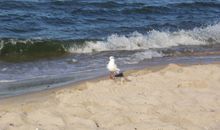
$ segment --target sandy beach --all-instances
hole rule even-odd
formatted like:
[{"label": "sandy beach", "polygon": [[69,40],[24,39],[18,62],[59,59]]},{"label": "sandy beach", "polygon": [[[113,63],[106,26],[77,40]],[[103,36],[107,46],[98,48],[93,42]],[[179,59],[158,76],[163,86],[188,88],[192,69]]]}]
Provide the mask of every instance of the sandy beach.
[{"label": "sandy beach", "polygon": [[164,67],[155,69],[149,68],[127,72],[125,74],[130,81],[126,81],[119,78],[113,81],[107,78],[103,78],[91,81],[86,81],[77,85],[73,85],[68,87],[30,94],[0,100],[0,130],[220,130],[220,64],[214,64],[183,66],[171,64]]}]

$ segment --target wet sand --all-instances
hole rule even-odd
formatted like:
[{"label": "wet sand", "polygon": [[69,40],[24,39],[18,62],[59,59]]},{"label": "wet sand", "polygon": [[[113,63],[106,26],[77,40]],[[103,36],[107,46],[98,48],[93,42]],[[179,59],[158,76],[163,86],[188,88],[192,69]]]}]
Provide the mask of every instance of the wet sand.
[{"label": "wet sand", "polygon": [[6,99],[0,101],[0,130],[86,130],[220,130],[220,64],[214,64],[183,66],[171,64],[164,67],[155,69],[149,68],[127,72],[125,74],[130,81],[127,81],[122,78],[118,78],[114,80],[103,78],[91,81],[85,81],[77,85],[72,85],[67,87],[18,96]]}]

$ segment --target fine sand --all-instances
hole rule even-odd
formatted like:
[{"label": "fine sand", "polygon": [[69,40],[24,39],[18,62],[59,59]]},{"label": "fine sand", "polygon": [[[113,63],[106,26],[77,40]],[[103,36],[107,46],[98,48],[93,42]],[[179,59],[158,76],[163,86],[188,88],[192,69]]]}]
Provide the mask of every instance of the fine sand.
[{"label": "fine sand", "polygon": [[69,87],[24,95],[2,100],[0,102],[0,130],[220,130],[220,64],[197,65],[189,66],[180,66],[172,64],[159,69],[147,69],[125,73],[130,81],[119,78],[114,81],[106,78],[99,79],[95,81],[88,81]]}]

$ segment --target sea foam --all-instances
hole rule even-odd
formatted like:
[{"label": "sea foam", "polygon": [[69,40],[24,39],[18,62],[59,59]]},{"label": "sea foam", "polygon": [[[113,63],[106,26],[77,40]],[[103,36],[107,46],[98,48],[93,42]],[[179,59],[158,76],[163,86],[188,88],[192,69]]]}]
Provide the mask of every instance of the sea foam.
[{"label": "sea foam", "polygon": [[216,44],[220,43],[220,23],[218,23],[214,25],[210,25],[206,27],[195,28],[191,30],[181,30],[173,32],[152,30],[145,34],[142,34],[138,32],[134,32],[127,36],[123,35],[113,34],[107,37],[106,40],[102,41],[86,41],[86,45],[84,47],[78,48],[69,48],[69,52],[74,53],[85,53],[98,52],[105,51],[126,50],[136,50],[147,49],[166,48],[173,47],[183,45],[203,45]]}]

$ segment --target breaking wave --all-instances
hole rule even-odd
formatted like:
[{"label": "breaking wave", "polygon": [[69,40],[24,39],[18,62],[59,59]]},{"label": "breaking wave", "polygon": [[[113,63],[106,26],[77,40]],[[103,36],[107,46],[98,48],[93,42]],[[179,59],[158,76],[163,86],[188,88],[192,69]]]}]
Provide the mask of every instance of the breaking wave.
[{"label": "breaking wave", "polygon": [[150,31],[145,34],[142,34],[138,32],[134,32],[129,35],[120,35],[114,34],[108,37],[104,40],[90,40],[86,39],[78,40],[68,40],[64,41],[60,40],[32,40],[10,39],[1,39],[0,46],[0,59],[14,59],[18,60],[28,59],[30,60],[38,58],[53,57],[61,56],[70,53],[89,53],[106,51],[110,51],[129,50],[127,51],[136,50],[146,50],[175,47],[178,46],[201,45],[211,45],[220,43],[220,23],[215,24],[207,26],[208,27],[195,28],[192,30],[181,30],[173,32],[162,31],[158,31],[154,30]]},{"label": "breaking wave", "polygon": [[153,30],[147,33],[148,34],[143,34],[136,32],[133,33],[128,36],[122,36],[115,34],[114,34],[110,36],[104,41],[86,41],[86,46],[85,46],[81,48],[69,48],[69,52],[76,53],[87,53],[104,51],[121,50],[137,50],[148,49],[163,48],[167,48],[177,46],[186,45],[184,46],[191,45],[205,45],[216,44],[220,43],[220,23],[214,25],[210,25],[206,27],[200,28],[195,28],[192,30],[182,30],[174,32],[164,32]]}]

